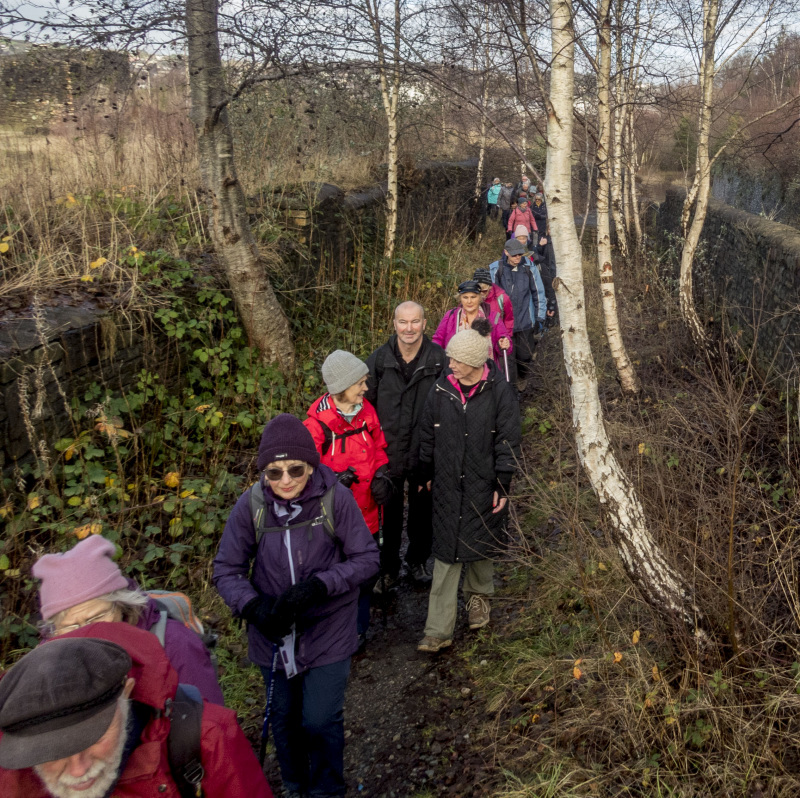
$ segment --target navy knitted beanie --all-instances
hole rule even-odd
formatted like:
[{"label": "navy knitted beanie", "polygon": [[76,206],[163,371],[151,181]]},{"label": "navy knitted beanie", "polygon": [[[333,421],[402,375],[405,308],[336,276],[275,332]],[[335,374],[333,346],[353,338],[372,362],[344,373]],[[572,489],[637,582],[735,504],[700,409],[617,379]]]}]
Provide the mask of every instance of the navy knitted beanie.
[{"label": "navy knitted beanie", "polygon": [[283,413],[277,416],[265,425],[258,450],[257,468],[262,471],[272,462],[283,460],[299,460],[307,463],[315,467],[320,464],[320,456],[315,446],[311,434],[300,420],[290,414]]}]

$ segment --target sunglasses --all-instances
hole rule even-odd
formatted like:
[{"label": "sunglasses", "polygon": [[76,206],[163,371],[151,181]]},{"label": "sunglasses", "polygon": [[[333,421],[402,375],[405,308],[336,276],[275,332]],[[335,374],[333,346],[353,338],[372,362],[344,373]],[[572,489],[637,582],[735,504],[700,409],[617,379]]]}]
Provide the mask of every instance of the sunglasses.
[{"label": "sunglasses", "polygon": [[280,481],[285,473],[288,473],[289,477],[293,479],[298,479],[305,476],[307,467],[304,463],[300,465],[292,465],[285,469],[277,467],[267,468],[265,472],[267,479],[274,482]]}]

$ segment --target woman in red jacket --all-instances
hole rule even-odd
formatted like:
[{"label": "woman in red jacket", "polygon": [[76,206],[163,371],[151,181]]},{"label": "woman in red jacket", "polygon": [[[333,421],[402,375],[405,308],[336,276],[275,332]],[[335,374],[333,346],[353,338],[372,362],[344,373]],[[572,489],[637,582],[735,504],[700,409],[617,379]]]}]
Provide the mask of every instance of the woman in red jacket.
[{"label": "woman in red jacket", "polygon": [[[391,495],[392,485],[387,473],[388,457],[386,453],[386,443],[375,408],[364,397],[367,390],[368,366],[353,354],[342,350],[335,350],[326,359],[322,367],[322,377],[328,391],[311,405],[304,423],[311,433],[322,462],[336,472],[341,482],[352,490],[357,503],[373,536],[379,532],[381,521],[379,506],[387,503]],[[371,581],[363,584],[359,601],[358,630],[360,646],[364,648],[369,622],[370,596],[375,582]]]}]

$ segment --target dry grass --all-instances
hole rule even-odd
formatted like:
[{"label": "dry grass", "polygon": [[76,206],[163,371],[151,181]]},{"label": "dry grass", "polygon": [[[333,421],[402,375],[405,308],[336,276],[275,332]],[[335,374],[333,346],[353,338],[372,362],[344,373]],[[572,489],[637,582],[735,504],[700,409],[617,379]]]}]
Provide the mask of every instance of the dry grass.
[{"label": "dry grass", "polygon": [[798,634],[795,518],[800,517],[796,482],[797,419],[788,415],[771,378],[740,352],[711,374],[671,317],[673,299],[642,272],[641,279],[623,279],[620,288],[626,337],[647,393],[638,402],[622,399],[605,353],[594,290],[589,293],[590,322],[609,431],[616,454],[639,491],[652,532],[671,560],[690,580],[715,635],[715,645],[702,653],[665,618],[642,602],[626,576],[587,480],[577,465],[572,436],[569,400],[556,339],[549,339],[540,355],[541,390],[526,411],[527,481],[518,500],[519,544],[507,577],[508,593],[525,601],[504,633],[475,646],[474,659],[488,658],[491,666],[472,671],[487,696],[483,747],[504,773],[492,794],[506,798],[557,796],[766,796],[786,798],[800,794],[800,638]]}]

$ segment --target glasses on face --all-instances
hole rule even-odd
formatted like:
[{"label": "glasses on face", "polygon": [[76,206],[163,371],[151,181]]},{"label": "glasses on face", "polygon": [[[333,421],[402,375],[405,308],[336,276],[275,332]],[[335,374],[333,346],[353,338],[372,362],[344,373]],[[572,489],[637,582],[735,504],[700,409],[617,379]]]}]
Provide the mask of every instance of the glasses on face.
[{"label": "glasses on face", "polygon": [[491,287],[482,285],[480,289],[481,294],[488,294],[490,288]]},{"label": "glasses on face", "polygon": [[304,464],[290,466],[285,469],[278,467],[267,468],[265,471],[266,476],[269,481],[277,482],[281,480],[285,472],[293,479],[298,479],[302,477],[306,474],[306,465]]},{"label": "glasses on face", "polygon": [[108,609],[92,617],[77,623],[56,627],[51,624],[45,624],[42,630],[44,635],[47,637],[64,634],[71,632],[94,623],[106,621],[114,612],[116,608],[113,603]]}]

